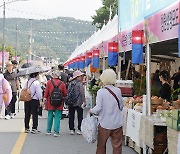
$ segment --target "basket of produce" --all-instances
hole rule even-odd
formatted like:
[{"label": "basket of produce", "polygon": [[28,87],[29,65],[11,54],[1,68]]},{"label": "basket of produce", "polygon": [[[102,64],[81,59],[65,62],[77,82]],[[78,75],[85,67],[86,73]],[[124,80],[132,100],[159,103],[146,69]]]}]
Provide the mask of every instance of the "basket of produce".
[{"label": "basket of produce", "polygon": [[163,103],[163,99],[161,98],[157,98],[159,97],[155,96],[151,98],[151,104],[154,105],[162,105]]},{"label": "basket of produce", "polygon": [[172,101],[172,105],[176,108],[174,109],[180,109],[180,100],[176,100],[178,101]]}]

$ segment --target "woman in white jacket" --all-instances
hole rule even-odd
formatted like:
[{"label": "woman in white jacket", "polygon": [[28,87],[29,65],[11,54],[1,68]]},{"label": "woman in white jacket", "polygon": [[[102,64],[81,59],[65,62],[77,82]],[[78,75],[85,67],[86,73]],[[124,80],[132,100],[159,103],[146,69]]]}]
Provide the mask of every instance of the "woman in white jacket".
[{"label": "woman in white jacket", "polygon": [[97,114],[98,116],[99,123],[98,130],[98,134],[97,147],[96,154],[105,154],[106,152],[106,143],[109,137],[111,138],[111,141],[113,149],[113,154],[121,154],[122,152],[122,143],[123,135],[122,126],[123,124],[121,112],[123,107],[123,102],[120,88],[114,87],[114,85],[116,81],[116,73],[111,69],[107,69],[101,74],[100,78],[103,83],[105,87],[100,89],[97,93],[96,102],[96,106],[92,109],[90,111],[91,114]]}]

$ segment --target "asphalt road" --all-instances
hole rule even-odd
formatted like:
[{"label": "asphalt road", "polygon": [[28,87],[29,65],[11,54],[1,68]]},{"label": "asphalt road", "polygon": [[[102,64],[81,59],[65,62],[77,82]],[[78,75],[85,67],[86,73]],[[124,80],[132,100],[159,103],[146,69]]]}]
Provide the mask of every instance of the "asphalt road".
[{"label": "asphalt road", "polygon": [[[46,119],[45,118],[39,119],[39,130],[41,130],[41,134],[33,134],[29,133],[26,137],[23,129],[24,125],[24,121],[23,102],[19,105],[21,106],[20,111],[15,118],[15,119],[6,120],[2,119],[0,119],[0,154],[11,154],[9,153],[17,154],[19,153],[24,154],[95,154],[96,148],[96,143],[92,144],[88,144],[84,139],[82,136],[77,135],[73,135],[73,136],[69,134],[68,123],[68,118],[61,120],[61,124],[60,137],[55,137],[52,135],[49,136],[45,135],[46,125]],[[126,154],[134,154],[137,152],[134,152],[131,148],[124,146],[123,147],[123,153]],[[110,143],[108,140],[107,149],[107,154],[111,154],[112,152],[112,148]],[[43,116],[46,117],[47,112],[43,110]],[[24,142],[23,140],[24,137]],[[22,144],[22,149],[21,147]]]},{"label": "asphalt road", "polygon": [[[41,130],[41,134],[30,134],[32,133],[26,134],[24,132],[24,103],[20,101],[19,106],[19,113],[18,110],[18,103],[16,103],[16,110],[17,116],[16,114],[15,119],[6,120],[2,119],[0,119],[0,154],[95,154],[96,152],[96,143],[92,144],[88,144],[84,139],[82,136],[77,135],[73,135],[73,136],[69,134],[68,123],[68,118],[61,120],[60,135],[61,133],[60,137],[54,137],[53,135],[49,136],[45,135],[47,120],[48,119],[44,118],[39,119],[39,125],[38,129]],[[124,146],[123,147],[123,154],[137,154],[131,148]],[[112,152],[112,148],[110,142],[111,141],[108,141],[107,146],[107,154],[111,154]],[[47,117],[47,112],[43,110],[43,117]],[[87,108],[83,116],[85,117],[87,112]],[[25,81],[24,80],[21,82],[25,84]]]}]

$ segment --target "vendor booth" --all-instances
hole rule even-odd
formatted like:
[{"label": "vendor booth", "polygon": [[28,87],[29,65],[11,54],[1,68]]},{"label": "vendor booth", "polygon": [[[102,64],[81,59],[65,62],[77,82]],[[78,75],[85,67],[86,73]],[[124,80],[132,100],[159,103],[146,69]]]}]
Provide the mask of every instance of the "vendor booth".
[{"label": "vendor booth", "polygon": [[[120,88],[124,97],[124,104],[125,106],[123,110],[124,120],[124,126],[123,130],[125,138],[125,143],[136,150],[139,153],[165,153],[180,154],[180,118],[179,114],[180,102],[178,97],[174,98],[174,90],[172,90],[173,99],[169,102],[160,98],[156,93],[159,89],[153,87],[152,74],[157,70],[165,70],[172,76],[177,71],[180,66],[180,41],[179,37],[180,33],[180,8],[180,4],[179,0],[163,0],[159,1],[155,0],[149,1],[139,1],[123,0],[119,0],[119,16],[115,16],[112,21],[109,21],[107,25],[104,25],[102,29],[96,32],[85,42],[74,51],[66,63],[70,68],[76,69],[80,69],[78,65],[75,65],[77,57],[85,56],[85,68],[87,72],[91,65],[96,68],[96,73],[98,70],[103,70],[109,67],[115,67],[119,79],[115,85]],[[124,76],[122,69],[123,65],[126,66]],[[180,91],[176,91],[176,96],[180,95]],[[139,75],[134,76],[136,72],[140,72]],[[90,52],[92,56],[88,57]],[[171,137],[176,135],[176,137]]]}]

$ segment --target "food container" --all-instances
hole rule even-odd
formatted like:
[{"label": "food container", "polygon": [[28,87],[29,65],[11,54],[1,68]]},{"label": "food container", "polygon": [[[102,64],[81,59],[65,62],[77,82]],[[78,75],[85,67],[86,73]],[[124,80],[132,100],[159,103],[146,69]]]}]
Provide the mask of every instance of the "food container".
[{"label": "food container", "polygon": [[163,99],[151,99],[151,104],[154,105],[162,105],[163,103]]},{"label": "food container", "polygon": [[180,109],[180,102],[176,101],[172,101],[172,103],[175,108],[176,109]]}]

